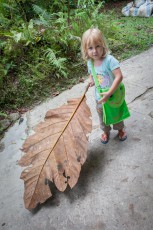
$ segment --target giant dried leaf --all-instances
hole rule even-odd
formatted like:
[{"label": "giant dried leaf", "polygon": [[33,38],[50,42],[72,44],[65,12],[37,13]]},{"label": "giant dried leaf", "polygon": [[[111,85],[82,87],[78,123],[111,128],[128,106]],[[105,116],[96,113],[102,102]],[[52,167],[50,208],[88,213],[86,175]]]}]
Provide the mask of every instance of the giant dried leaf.
[{"label": "giant dried leaf", "polygon": [[46,114],[44,122],[42,122],[35,128],[35,133],[26,140],[23,145],[23,150],[25,153],[18,163],[22,166],[29,166],[22,172],[21,177],[24,181],[25,188],[24,197],[25,207],[28,209],[34,209],[38,203],[44,203],[52,194],[48,182],[49,181],[53,182],[59,190],[63,192],[68,184],[72,189],[77,182],[80,174],[81,166],[85,161],[87,156],[87,134],[91,132],[91,120],[90,118],[91,114],[86,102],[85,94],[80,98],[69,100],[67,104],[62,106],[59,108],[49,110]]}]

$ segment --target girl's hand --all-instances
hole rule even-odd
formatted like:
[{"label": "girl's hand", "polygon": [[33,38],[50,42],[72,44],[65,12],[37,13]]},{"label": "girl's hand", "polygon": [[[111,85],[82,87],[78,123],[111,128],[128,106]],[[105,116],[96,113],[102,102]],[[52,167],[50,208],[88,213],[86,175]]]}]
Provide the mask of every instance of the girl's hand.
[{"label": "girl's hand", "polygon": [[99,100],[98,103],[99,104],[105,103],[108,99],[110,97],[110,93],[109,92],[105,92],[100,94],[102,97],[103,98]]},{"label": "girl's hand", "polygon": [[89,87],[91,87],[95,85],[94,80],[91,74],[89,76]]},{"label": "girl's hand", "polygon": [[90,81],[89,83],[89,87],[91,87],[95,85],[94,81]]}]

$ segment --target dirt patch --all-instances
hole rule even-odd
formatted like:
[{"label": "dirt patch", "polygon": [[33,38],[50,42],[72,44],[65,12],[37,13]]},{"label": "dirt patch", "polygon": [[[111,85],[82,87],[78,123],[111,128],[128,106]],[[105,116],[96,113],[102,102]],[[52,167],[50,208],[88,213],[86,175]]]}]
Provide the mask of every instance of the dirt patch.
[{"label": "dirt patch", "polygon": [[104,10],[108,11],[106,10],[114,10],[119,13],[121,13],[121,9],[129,3],[131,1],[123,1],[125,0],[122,1],[112,2],[106,4],[105,3]]}]

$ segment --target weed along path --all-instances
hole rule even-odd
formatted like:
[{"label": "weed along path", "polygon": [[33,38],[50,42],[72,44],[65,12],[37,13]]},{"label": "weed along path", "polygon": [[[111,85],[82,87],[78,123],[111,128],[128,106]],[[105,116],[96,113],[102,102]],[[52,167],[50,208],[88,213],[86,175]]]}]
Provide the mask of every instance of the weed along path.
[{"label": "weed along path", "polygon": [[80,97],[83,93],[87,84],[87,81],[74,86],[73,88],[62,93],[53,99],[49,99],[32,110],[24,114],[22,123],[17,122],[6,132],[4,137],[0,143],[0,180],[1,184],[0,193],[0,229],[5,230],[31,230],[35,229],[40,230],[81,230],[143,230],[148,230],[152,229],[153,223],[153,208],[152,203],[153,185],[153,139],[152,135],[153,125],[153,70],[152,66],[153,48],[150,49],[121,63],[121,67],[124,77],[124,83],[126,87],[126,100],[130,109],[131,117],[126,120],[128,139],[124,142],[119,142],[115,131],[112,131],[108,145],[102,145],[100,141],[101,130],[99,129],[98,118],[95,110],[94,93],[94,89],[90,88],[87,93],[87,103],[91,109],[92,117],[92,132],[89,138],[88,151],[88,157],[83,167],[77,184],[72,190],[68,188],[64,193],[60,192],[51,184],[53,196],[43,204],[37,206],[34,210],[28,211],[24,206],[23,196],[24,192],[24,185],[20,177],[23,168],[18,165],[18,161],[23,154],[21,150],[23,143],[28,136],[34,133],[33,128],[41,121],[43,121],[45,115],[48,110],[63,105],[68,99]]}]

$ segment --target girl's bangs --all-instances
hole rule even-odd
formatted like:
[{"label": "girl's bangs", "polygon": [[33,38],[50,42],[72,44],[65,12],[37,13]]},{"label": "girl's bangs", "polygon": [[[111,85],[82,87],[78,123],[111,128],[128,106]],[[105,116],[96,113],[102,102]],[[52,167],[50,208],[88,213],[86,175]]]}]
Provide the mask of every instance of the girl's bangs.
[{"label": "girl's bangs", "polygon": [[99,37],[95,35],[96,36],[93,35],[89,37],[87,41],[87,47],[98,44],[104,45],[103,44],[101,37]]}]

